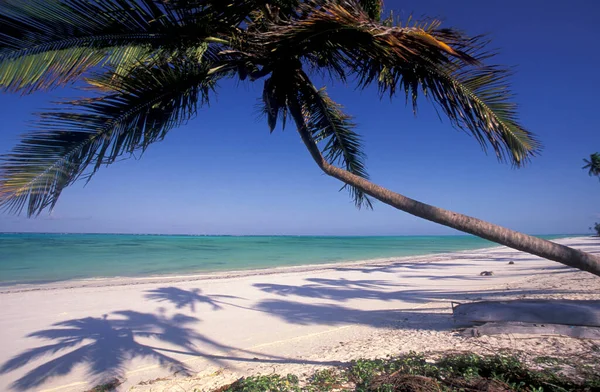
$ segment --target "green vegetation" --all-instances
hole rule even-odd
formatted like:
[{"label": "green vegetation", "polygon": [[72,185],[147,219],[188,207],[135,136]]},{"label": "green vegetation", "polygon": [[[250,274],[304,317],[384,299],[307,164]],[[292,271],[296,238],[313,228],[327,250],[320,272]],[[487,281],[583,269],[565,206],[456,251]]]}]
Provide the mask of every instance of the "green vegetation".
[{"label": "green vegetation", "polygon": [[115,390],[118,386],[122,384],[123,383],[119,380],[115,378],[105,383],[98,385],[91,389],[85,392],[110,392]]},{"label": "green vegetation", "polygon": [[589,228],[595,231],[597,236],[600,236],[600,223],[596,222],[593,227]]},{"label": "green vegetation", "polygon": [[313,84],[327,74],[331,81],[351,84],[359,90],[378,90],[380,96],[405,100],[415,112],[420,102],[433,102],[454,127],[468,132],[485,149],[490,149],[498,159],[520,167],[540,152],[541,143],[518,120],[518,110],[509,87],[510,68],[495,64],[486,37],[465,35],[460,29],[442,28],[439,20],[399,22],[392,14],[382,18],[383,0],[338,1],[334,0],[37,0],[0,2],[0,91],[27,94],[72,84],[85,87],[94,97],[62,101],[53,109],[40,113],[35,130],[26,134],[12,152],[0,158],[0,207],[10,212],[34,216],[53,208],[65,188],[79,179],[90,179],[100,168],[143,151],[198,114],[198,108],[207,106],[223,78],[262,84],[261,101],[269,132],[292,122],[314,162],[326,174],[344,183],[357,207],[371,208],[373,198],[407,213],[526,252],[600,275],[599,257],[408,198],[370,182],[360,135],[351,116],[329,96],[326,87]]},{"label": "green vegetation", "polygon": [[590,159],[583,159],[586,164],[582,169],[587,169],[590,176],[598,176],[600,180],[600,153],[594,153],[590,155]]},{"label": "green vegetation", "polygon": [[519,359],[509,356],[481,356],[473,354],[462,354],[445,356],[435,361],[428,360],[422,355],[412,353],[403,357],[373,360],[360,360],[353,362],[349,368],[343,370],[329,369],[318,371],[304,383],[300,382],[296,376],[290,375],[283,377],[279,375],[259,376],[243,378],[231,384],[218,389],[212,392],[310,392],[333,391],[377,392],[424,391],[480,391],[501,392],[512,391],[535,392],[600,391],[600,375],[589,370],[581,369],[580,380],[560,375],[558,364],[569,365],[567,360],[549,357],[539,357],[534,362],[539,364],[552,365],[552,369],[540,370],[533,370],[524,365]]},{"label": "green vegetation", "polygon": [[294,375],[289,374],[284,377],[279,375],[257,376],[243,378],[230,385],[218,389],[213,392],[257,392],[261,391],[280,392],[295,392],[300,390],[298,377]]},{"label": "green vegetation", "polygon": [[324,369],[318,371],[313,374],[309,381],[309,385],[316,391],[321,391],[325,392],[338,390],[343,388],[344,385],[348,383],[348,378],[346,372],[341,372],[336,369]]}]

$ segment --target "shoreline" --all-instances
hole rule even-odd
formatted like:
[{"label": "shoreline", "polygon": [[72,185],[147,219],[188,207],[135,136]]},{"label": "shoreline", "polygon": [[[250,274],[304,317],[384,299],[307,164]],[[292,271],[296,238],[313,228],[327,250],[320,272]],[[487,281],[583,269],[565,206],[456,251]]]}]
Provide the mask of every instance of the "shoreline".
[{"label": "shoreline", "polygon": [[[528,254],[500,246],[441,254],[248,271],[180,276],[72,281],[45,285],[14,287],[1,295],[3,310],[1,318],[0,390],[29,390],[71,392],[86,390],[115,377],[124,382],[117,391],[148,392],[159,390],[206,391],[251,374],[304,374],[313,370],[347,364],[359,358],[381,358],[411,351],[424,352],[461,350],[480,352],[484,342],[493,353],[503,349],[535,351],[535,355],[547,355],[558,350],[571,356],[591,350],[576,339],[542,337],[535,341],[498,337],[468,338],[456,333],[451,303],[531,298],[600,300],[600,277]],[[600,255],[600,239],[588,237],[573,237],[554,241]],[[482,276],[481,271],[494,271],[492,276]]]},{"label": "shoreline", "polygon": [[[335,270],[339,268],[356,267],[376,267],[392,263],[400,264],[414,262],[433,263],[455,255],[460,255],[476,253],[487,253],[496,251],[502,248],[511,249],[501,245],[440,253],[432,253],[420,255],[378,258],[353,261],[345,261],[325,263],[294,265],[274,267],[242,269],[234,270],[218,270],[187,274],[172,274],[131,277],[104,277],[62,280],[37,283],[13,283],[5,284],[0,282],[0,295],[25,292],[108,287],[133,286],[151,284],[170,284],[200,281],[229,279],[271,275],[300,273]],[[573,237],[563,237],[550,241],[570,241],[591,238],[587,236],[577,236]]]}]

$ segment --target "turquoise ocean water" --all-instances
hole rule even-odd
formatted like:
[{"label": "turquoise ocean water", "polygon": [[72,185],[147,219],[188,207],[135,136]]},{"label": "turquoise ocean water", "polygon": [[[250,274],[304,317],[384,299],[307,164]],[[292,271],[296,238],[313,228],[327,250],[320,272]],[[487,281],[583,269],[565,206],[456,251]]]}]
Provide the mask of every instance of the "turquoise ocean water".
[{"label": "turquoise ocean water", "polygon": [[[377,258],[432,254],[496,246],[496,244],[471,236],[345,237],[274,236],[171,236],[149,235],[75,234],[0,234],[0,284],[5,285],[20,283],[40,283],[73,279],[108,277],[133,277],[178,274],[190,274],[199,272],[255,269],[272,267],[365,260]],[[567,236],[543,236],[549,239]]]}]

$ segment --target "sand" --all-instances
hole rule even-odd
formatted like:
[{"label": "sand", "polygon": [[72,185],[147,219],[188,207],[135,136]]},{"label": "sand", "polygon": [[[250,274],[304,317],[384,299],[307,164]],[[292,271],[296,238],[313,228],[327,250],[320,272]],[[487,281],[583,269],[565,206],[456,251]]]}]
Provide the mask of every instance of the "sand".
[{"label": "sand", "polygon": [[[146,391],[180,391],[207,390],[250,374],[293,373],[301,376],[319,368],[343,365],[354,359],[382,357],[413,351],[425,352],[466,351],[493,353],[505,349],[531,356],[542,355],[585,356],[595,353],[599,346],[592,341],[555,337],[506,336],[466,338],[455,332],[451,312],[451,303],[487,299],[541,298],[600,299],[600,278],[565,267],[560,264],[502,247],[455,253],[364,262],[207,275],[133,279],[112,279],[62,282],[37,286],[17,286],[0,289],[2,312],[0,316],[0,390],[83,391],[114,376],[124,381],[119,390]],[[600,253],[599,238],[581,237],[556,241],[590,252]],[[495,272],[492,276],[479,276],[483,270]]]}]

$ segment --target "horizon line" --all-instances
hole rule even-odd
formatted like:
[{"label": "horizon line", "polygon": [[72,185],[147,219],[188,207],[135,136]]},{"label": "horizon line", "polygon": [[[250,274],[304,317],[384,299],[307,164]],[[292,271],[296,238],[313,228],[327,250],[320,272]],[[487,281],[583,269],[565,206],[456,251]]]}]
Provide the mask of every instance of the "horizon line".
[{"label": "horizon line", "polygon": [[[468,233],[446,234],[373,234],[369,235],[363,234],[308,234],[196,234],[174,233],[133,233],[111,232],[42,232],[26,231],[22,232],[12,231],[0,232],[0,235],[9,234],[32,234],[55,235],[123,235],[146,236],[178,236],[201,237],[441,237],[470,236],[476,238],[482,238]],[[532,236],[593,236],[593,234],[579,233],[559,233],[537,234],[523,233]]]}]

